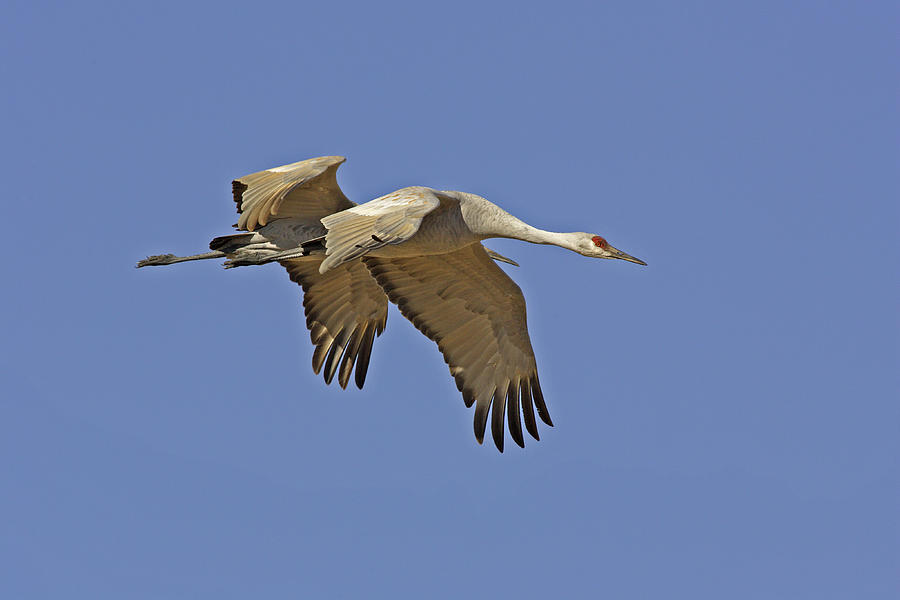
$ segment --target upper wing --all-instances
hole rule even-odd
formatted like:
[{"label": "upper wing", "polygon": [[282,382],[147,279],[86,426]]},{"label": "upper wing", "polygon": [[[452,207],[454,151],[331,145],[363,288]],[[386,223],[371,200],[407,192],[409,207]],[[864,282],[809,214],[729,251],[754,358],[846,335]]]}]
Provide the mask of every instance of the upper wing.
[{"label": "upper wing", "polygon": [[320,266],[322,272],[361,256],[374,249],[390,244],[398,244],[407,240],[417,232],[424,216],[440,205],[440,201],[432,189],[421,187],[407,187],[365,203],[322,218],[321,222],[327,229],[326,240],[326,258]]},{"label": "upper wing", "polygon": [[420,331],[438,344],[467,406],[476,405],[474,421],[475,435],[480,444],[483,440],[489,409],[493,405],[491,423],[493,439],[499,450],[503,451],[504,433],[504,411],[508,412],[509,432],[518,445],[525,447],[519,412],[521,406],[527,430],[535,439],[539,439],[533,405],[544,422],[552,426],[540,387],[534,355],[527,331],[525,300],[520,289],[493,261],[479,243],[454,252],[440,255],[402,258],[363,257],[363,261],[389,298]]},{"label": "upper wing", "polygon": [[250,231],[267,224],[270,219],[292,217],[318,219],[329,214],[347,209],[356,205],[347,199],[337,184],[336,175],[338,167],[347,159],[339,156],[330,156],[310,159],[250,174],[233,181],[233,193],[239,215],[238,229]]},{"label": "upper wing", "polygon": [[292,280],[301,285],[304,291],[303,304],[312,343],[316,346],[312,361],[313,370],[317,375],[324,365],[324,380],[330,384],[335,373],[342,388],[346,388],[355,362],[356,366],[355,383],[361,389],[364,383],[375,336],[381,334],[385,327],[387,315],[387,297],[360,261],[346,263],[324,274],[319,273],[321,255],[280,261],[287,270]]}]

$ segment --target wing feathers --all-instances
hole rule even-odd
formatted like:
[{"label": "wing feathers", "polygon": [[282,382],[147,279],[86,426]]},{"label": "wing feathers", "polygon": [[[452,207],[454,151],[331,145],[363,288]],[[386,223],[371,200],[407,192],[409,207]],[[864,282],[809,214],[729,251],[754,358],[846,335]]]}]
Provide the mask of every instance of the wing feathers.
[{"label": "wing feathers", "polygon": [[421,332],[438,344],[467,407],[475,406],[473,426],[476,439],[482,444],[490,414],[492,438],[498,449],[503,451],[504,427],[508,420],[512,438],[520,446],[524,445],[520,413],[524,416],[525,427],[535,439],[539,439],[534,413],[535,405],[543,422],[552,425],[538,384],[536,364],[527,331],[524,299],[518,287],[493,261],[480,244],[473,244],[455,252],[440,255],[399,258],[365,256],[362,260],[388,297]]},{"label": "wing feathers", "polygon": [[332,343],[329,353],[324,365],[325,369],[324,376],[326,384],[330,384],[336,371],[344,352],[347,342],[355,330],[351,330],[344,327]]},{"label": "wing feathers", "polygon": [[491,424],[492,436],[496,446],[500,452],[503,452],[504,446],[504,422],[506,406],[507,388],[504,386],[495,389],[492,402],[492,420]]},{"label": "wing feathers", "polygon": [[358,206],[325,217],[320,220],[328,231],[326,238],[326,257],[319,269],[323,273],[347,261],[351,261],[385,245],[403,243],[412,237],[418,230],[423,217],[440,205],[440,199],[428,188],[412,187],[402,189]]},{"label": "wing feathers", "polygon": [[315,347],[312,358],[313,371],[317,374],[323,371],[325,382],[330,384],[336,374],[341,388],[346,388],[355,365],[357,387],[363,388],[375,336],[380,334],[385,325],[387,313],[387,297],[363,265],[358,262],[345,264],[324,274],[319,274],[319,266],[322,259],[321,255],[280,261],[292,279],[304,288],[303,304],[311,341]]},{"label": "wing feathers", "polygon": [[481,396],[476,401],[474,419],[474,434],[479,444],[483,443],[492,396]]},{"label": "wing feathers", "polygon": [[366,328],[367,323],[354,331],[348,343],[342,359],[338,373],[338,381],[341,388],[346,389],[354,364],[358,354],[363,332],[360,331],[361,328]]},{"label": "wing feathers", "polygon": [[531,378],[530,384],[536,408],[541,419],[549,426],[553,426],[542,392],[538,378],[537,372],[535,371]]},{"label": "wing feathers", "polygon": [[524,448],[524,440],[520,418],[519,391],[519,382],[511,382],[507,391],[507,411],[510,434],[517,445]]},{"label": "wing feathers", "polygon": [[[319,374],[326,357],[330,350],[333,339],[331,336],[320,336],[318,340],[313,342],[316,346],[312,358],[312,368],[315,374]],[[325,341],[321,341],[324,337]]]},{"label": "wing feathers", "polygon": [[370,360],[370,357],[375,335],[380,335],[381,330],[377,330],[371,326],[371,323],[367,323],[357,359],[357,364],[355,378],[355,382],[358,388],[362,389],[364,384]]},{"label": "wing feathers", "polygon": [[259,226],[264,226],[273,218],[283,218],[287,217],[315,219],[355,206],[344,195],[337,183],[336,172],[345,159],[337,155],[310,159],[254,173],[232,181],[233,195],[240,215],[237,225],[239,229],[253,231]]},{"label": "wing feathers", "polygon": [[523,417],[527,431],[536,440],[540,440],[538,431],[535,419],[534,410],[532,402],[531,391],[528,380],[523,378],[520,383],[521,389],[521,402]]}]

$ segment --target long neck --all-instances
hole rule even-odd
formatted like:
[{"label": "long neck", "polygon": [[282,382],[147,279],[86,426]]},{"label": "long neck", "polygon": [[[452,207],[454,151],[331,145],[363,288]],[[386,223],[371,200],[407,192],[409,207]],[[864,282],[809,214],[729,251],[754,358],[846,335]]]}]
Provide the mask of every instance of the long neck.
[{"label": "long neck", "polygon": [[495,205],[488,203],[490,208],[482,207],[477,213],[470,216],[466,214],[466,220],[473,232],[483,239],[492,238],[511,238],[537,244],[554,245],[577,252],[576,239],[577,233],[561,233],[542,230],[534,227],[509,214]]}]

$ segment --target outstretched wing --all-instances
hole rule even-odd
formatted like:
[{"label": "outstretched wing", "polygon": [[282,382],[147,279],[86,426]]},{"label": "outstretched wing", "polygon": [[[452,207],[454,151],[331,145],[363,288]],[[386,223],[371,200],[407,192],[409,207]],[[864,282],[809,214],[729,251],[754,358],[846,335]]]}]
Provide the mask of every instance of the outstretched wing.
[{"label": "outstretched wing", "polygon": [[251,231],[275,219],[287,217],[317,219],[355,206],[343,193],[337,184],[336,175],[337,169],[346,159],[338,155],[310,159],[250,174],[232,181],[233,195],[240,215],[237,225],[237,229]]},{"label": "outstretched wing", "polygon": [[321,222],[328,230],[325,240],[326,256],[320,267],[322,272],[359,257],[374,249],[390,244],[398,244],[407,240],[417,232],[424,216],[439,206],[441,202],[432,189],[421,187],[407,187],[365,203],[322,218]]},{"label": "outstretched wing", "polygon": [[325,382],[330,384],[336,372],[341,387],[346,388],[355,363],[355,383],[361,389],[364,384],[374,339],[384,331],[387,315],[387,297],[360,261],[346,263],[323,274],[318,273],[321,255],[280,261],[287,270],[292,280],[302,286],[304,293],[303,304],[312,342],[316,348],[313,354],[312,365],[316,375],[324,368]]},{"label": "outstretched wing", "polygon": [[438,344],[467,406],[475,405],[474,428],[477,441],[483,442],[489,410],[491,414],[491,431],[496,446],[502,453],[504,442],[504,413],[508,415],[510,434],[517,444],[524,447],[520,412],[521,408],[527,430],[535,439],[539,438],[534,412],[535,405],[540,418],[547,424],[553,426],[541,392],[534,355],[527,330],[525,301],[520,289],[495,263],[480,244],[473,244],[455,252],[433,256],[386,258],[367,256],[361,259],[389,297],[420,331]]}]

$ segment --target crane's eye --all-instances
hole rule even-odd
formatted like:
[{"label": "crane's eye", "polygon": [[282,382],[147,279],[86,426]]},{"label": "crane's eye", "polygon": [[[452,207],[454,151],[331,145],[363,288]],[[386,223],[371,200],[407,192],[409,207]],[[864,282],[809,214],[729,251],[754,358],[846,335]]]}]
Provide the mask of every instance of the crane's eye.
[{"label": "crane's eye", "polygon": [[598,247],[602,249],[606,249],[608,247],[608,243],[603,237],[599,236],[594,236],[592,239],[593,243]]}]

